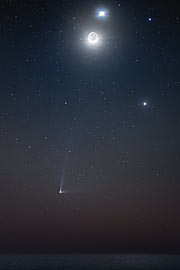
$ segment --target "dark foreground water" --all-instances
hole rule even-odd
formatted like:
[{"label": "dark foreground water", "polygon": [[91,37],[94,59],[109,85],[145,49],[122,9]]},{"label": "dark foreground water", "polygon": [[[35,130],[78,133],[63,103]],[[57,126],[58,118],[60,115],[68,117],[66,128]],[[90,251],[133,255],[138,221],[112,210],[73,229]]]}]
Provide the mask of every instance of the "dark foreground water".
[{"label": "dark foreground water", "polygon": [[52,269],[67,270],[76,270],[74,269],[83,270],[89,270],[100,269],[104,270],[108,269],[112,270],[116,269],[127,270],[135,269],[139,270],[142,269],[151,270],[155,269],[166,270],[166,269],[173,270],[180,270],[180,256],[172,255],[108,255],[0,255],[0,270],[9,270],[13,269],[20,270],[31,270],[35,269],[42,270]]}]

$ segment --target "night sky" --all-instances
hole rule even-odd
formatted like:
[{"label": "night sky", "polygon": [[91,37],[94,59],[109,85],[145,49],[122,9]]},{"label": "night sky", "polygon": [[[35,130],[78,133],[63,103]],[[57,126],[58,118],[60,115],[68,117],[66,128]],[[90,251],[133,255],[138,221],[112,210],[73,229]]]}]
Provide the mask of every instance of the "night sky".
[{"label": "night sky", "polygon": [[[0,252],[180,252],[180,17],[178,0],[113,0],[109,1],[81,0],[72,1],[68,0],[36,0],[32,1],[0,0]],[[88,41],[88,34],[95,31],[99,39],[95,44]],[[105,16],[100,17],[98,12],[105,10]]]}]

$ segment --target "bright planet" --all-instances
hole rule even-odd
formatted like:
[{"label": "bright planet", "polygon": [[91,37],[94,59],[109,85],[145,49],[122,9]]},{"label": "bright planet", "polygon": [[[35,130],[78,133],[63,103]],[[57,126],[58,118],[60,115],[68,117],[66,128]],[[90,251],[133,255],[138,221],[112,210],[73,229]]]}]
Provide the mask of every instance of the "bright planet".
[{"label": "bright planet", "polygon": [[103,11],[99,11],[99,15],[98,13],[99,17],[104,17],[106,14],[106,12],[102,10]]}]

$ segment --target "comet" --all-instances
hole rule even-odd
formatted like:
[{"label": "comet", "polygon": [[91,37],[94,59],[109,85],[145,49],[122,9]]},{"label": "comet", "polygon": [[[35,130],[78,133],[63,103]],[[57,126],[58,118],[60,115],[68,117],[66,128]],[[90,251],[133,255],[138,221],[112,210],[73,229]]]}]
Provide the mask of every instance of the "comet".
[{"label": "comet", "polygon": [[69,152],[65,154],[64,162],[62,171],[60,180],[59,185],[59,192],[57,193],[61,194],[65,193],[63,189],[64,181],[65,181],[66,171],[68,163],[68,154]]}]

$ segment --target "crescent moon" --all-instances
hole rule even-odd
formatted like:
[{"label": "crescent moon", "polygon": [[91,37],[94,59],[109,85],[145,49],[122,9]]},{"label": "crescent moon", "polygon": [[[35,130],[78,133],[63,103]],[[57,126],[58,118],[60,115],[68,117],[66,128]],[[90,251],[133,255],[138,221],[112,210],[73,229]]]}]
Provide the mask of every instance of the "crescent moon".
[{"label": "crescent moon", "polygon": [[90,32],[88,35],[88,42],[91,44],[96,44],[99,40],[98,34],[95,32]]}]

